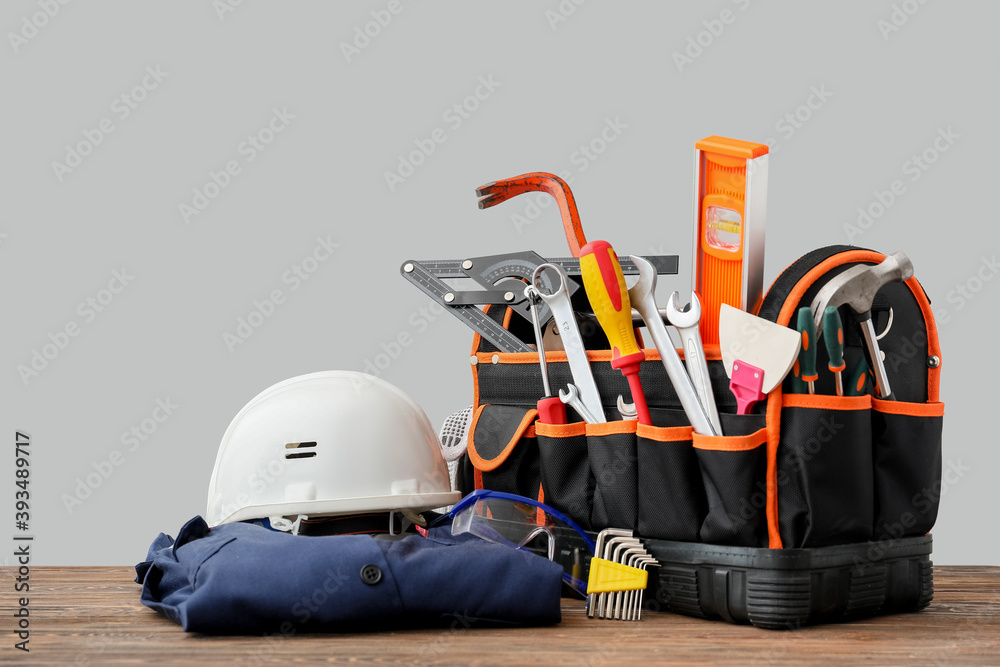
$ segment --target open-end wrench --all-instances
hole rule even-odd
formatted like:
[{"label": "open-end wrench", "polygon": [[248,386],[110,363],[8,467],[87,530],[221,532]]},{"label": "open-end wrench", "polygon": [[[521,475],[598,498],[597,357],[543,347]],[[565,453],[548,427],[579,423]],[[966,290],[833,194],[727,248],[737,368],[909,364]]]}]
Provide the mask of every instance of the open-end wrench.
[{"label": "open-end wrench", "polygon": [[638,256],[630,256],[639,270],[639,280],[629,291],[629,297],[632,305],[640,314],[653,340],[669,378],[678,396],[680,402],[695,432],[704,435],[716,435],[720,433],[714,426],[701,402],[689,376],[686,372],[657,309],[654,298],[657,274],[652,264]]},{"label": "open-end wrench", "polygon": [[597,423],[607,422],[599,393],[594,380],[580,331],[576,321],[570,297],[567,288],[569,278],[563,268],[554,264],[541,264],[533,272],[531,284],[537,286],[540,273],[546,270],[554,271],[560,279],[551,294],[545,294],[539,290],[538,295],[548,306],[556,322],[575,384],[579,392],[580,399]]},{"label": "open-end wrench", "polygon": [[566,424],[567,420],[564,402],[552,395],[548,376],[546,352],[543,340],[543,335],[538,313],[537,303],[540,299],[537,288],[533,285],[526,285],[523,292],[529,301],[532,320],[536,341],[536,346],[539,358],[544,393],[544,397],[537,402],[537,407],[539,415],[539,419],[542,423],[557,424]]},{"label": "open-end wrench", "polygon": [[617,408],[622,420],[637,420],[638,416],[638,412],[634,403],[626,403],[622,395],[620,393],[617,399]]},{"label": "open-end wrench", "polygon": [[595,417],[581,400],[578,388],[572,383],[568,383],[566,389],[559,389],[558,393],[561,402],[571,407],[588,423],[598,423]]},{"label": "open-end wrench", "polygon": [[677,330],[680,336],[685,354],[685,364],[692,383],[700,399],[702,405],[717,433],[722,433],[720,420],[713,393],[706,359],[699,329],[701,316],[701,305],[696,293],[692,292],[690,304],[684,309],[680,308],[679,295],[675,290],[667,302],[666,311],[668,320]]}]

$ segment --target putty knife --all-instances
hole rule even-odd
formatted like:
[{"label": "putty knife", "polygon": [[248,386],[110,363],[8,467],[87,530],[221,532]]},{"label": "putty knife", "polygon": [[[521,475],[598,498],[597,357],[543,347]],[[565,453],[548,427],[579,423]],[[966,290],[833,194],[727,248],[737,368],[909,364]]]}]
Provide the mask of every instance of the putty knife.
[{"label": "putty knife", "polygon": [[794,330],[760,318],[723,303],[720,311],[719,328],[720,344],[723,363],[730,380],[730,387],[737,399],[738,414],[747,414],[756,402],[762,399],[780,383],[791,369],[798,355],[801,341],[799,333]]}]

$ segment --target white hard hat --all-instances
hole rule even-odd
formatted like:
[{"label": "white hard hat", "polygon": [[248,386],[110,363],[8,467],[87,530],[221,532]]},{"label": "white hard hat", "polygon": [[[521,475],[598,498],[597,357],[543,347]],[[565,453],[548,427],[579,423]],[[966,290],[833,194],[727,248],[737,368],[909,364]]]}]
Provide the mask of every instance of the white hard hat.
[{"label": "white hard hat", "polygon": [[236,416],[222,438],[209,488],[207,514],[208,525],[267,518],[287,529],[295,517],[340,515],[376,511],[408,510],[417,511],[451,505],[462,495],[450,489],[448,470],[434,431],[421,407],[397,387],[363,372],[331,371],[298,376],[273,385],[251,400]]}]

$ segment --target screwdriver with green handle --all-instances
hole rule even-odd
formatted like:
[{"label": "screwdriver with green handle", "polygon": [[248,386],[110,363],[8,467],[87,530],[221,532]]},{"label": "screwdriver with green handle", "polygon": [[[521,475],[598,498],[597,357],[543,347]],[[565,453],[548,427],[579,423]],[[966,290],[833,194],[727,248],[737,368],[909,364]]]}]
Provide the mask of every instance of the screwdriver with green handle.
[{"label": "screwdriver with green handle", "polygon": [[797,327],[802,339],[798,361],[800,376],[801,380],[806,384],[809,394],[815,394],[815,382],[818,378],[818,373],[816,368],[815,327],[811,308],[803,307],[798,310]]},{"label": "screwdriver with green handle", "polygon": [[641,362],[645,360],[645,354],[638,346],[634,333],[631,303],[619,261],[611,245],[605,241],[592,241],[581,248],[580,255],[581,273],[586,293],[594,312],[612,348],[611,366],[620,370],[629,383],[639,423],[650,425],[651,421],[647,405],[638,374]]},{"label": "screwdriver with green handle", "polygon": [[808,388],[804,381],[801,378],[801,372],[798,358],[796,358],[791,372],[789,376],[791,384],[791,391],[788,393],[801,394],[807,393]]},{"label": "screwdriver with green handle", "polygon": [[869,382],[873,380],[870,367],[863,355],[858,361],[852,370],[846,391],[846,396],[861,396],[867,393],[867,389]]},{"label": "screwdriver with green handle", "polygon": [[844,338],[842,321],[838,311],[835,307],[830,306],[825,309],[823,316],[823,327],[824,339],[829,359],[828,368],[834,375],[835,379],[837,396],[844,396],[842,373],[846,366],[843,354]]}]

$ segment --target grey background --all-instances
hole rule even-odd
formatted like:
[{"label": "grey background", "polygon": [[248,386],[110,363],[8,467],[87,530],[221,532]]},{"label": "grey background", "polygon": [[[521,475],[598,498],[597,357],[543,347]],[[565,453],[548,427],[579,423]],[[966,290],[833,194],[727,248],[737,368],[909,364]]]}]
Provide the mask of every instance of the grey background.
[{"label": "grey background", "polygon": [[[484,212],[476,209],[475,186],[528,171],[569,171],[587,235],[612,241],[621,253],[679,253],[682,273],[666,289],[690,289],[692,144],[714,133],[771,143],[766,282],[810,248],[843,242],[908,253],[937,310],[944,353],[945,463],[963,471],[947,487],[934,537],[936,563],[1000,564],[996,548],[997,454],[990,359],[1000,282],[987,280],[1000,235],[994,210],[998,52],[995,35],[1000,6],[989,2],[703,2],[401,2],[402,10],[349,62],[341,50],[389,2],[245,2],[222,14],[209,2],[74,2],[64,6],[18,49],[10,41],[40,9],[39,1],[16,0],[0,9],[2,105],[0,260],[4,318],[0,392],[0,433],[7,444],[0,459],[0,536],[13,536],[13,434],[17,428],[31,433],[31,519],[36,564],[132,564],[143,557],[151,538],[202,512],[218,442],[234,414],[259,391],[284,378],[323,369],[361,369],[404,331],[412,340],[381,374],[417,398],[436,425],[471,401],[470,332],[448,315],[425,319],[426,298],[397,274],[403,259],[449,258],[530,249],[554,257],[568,254],[555,206],[532,212],[524,196]],[[287,298],[247,341],[230,352],[222,336],[275,288]],[[205,210],[186,223],[177,209],[232,159],[243,169]],[[383,175],[439,127],[448,138],[393,192]],[[61,183],[51,166],[106,117],[115,128]],[[73,321],[81,329],[38,376],[23,382],[17,368]],[[267,125],[275,107],[296,116],[251,163],[238,151],[241,142]],[[319,236],[340,245],[294,292],[281,276],[311,253]],[[158,398],[179,406],[135,452],[122,445],[122,434],[152,415]],[[850,239],[847,226],[898,178],[906,189],[868,229]],[[123,268],[135,279],[90,323],[77,311]],[[70,514],[63,499],[117,449],[124,459]],[[903,166],[949,128],[959,137],[914,183]],[[141,83],[147,66],[169,74],[122,120],[112,102]],[[475,91],[481,76],[500,84],[457,129],[443,114]],[[598,137],[609,118],[627,126],[584,170],[577,150]],[[673,58],[700,37],[707,47],[680,70]],[[814,86],[831,94],[815,110],[803,110]],[[806,120],[793,128],[784,117],[798,111]],[[899,29],[883,35],[896,7]]]}]

